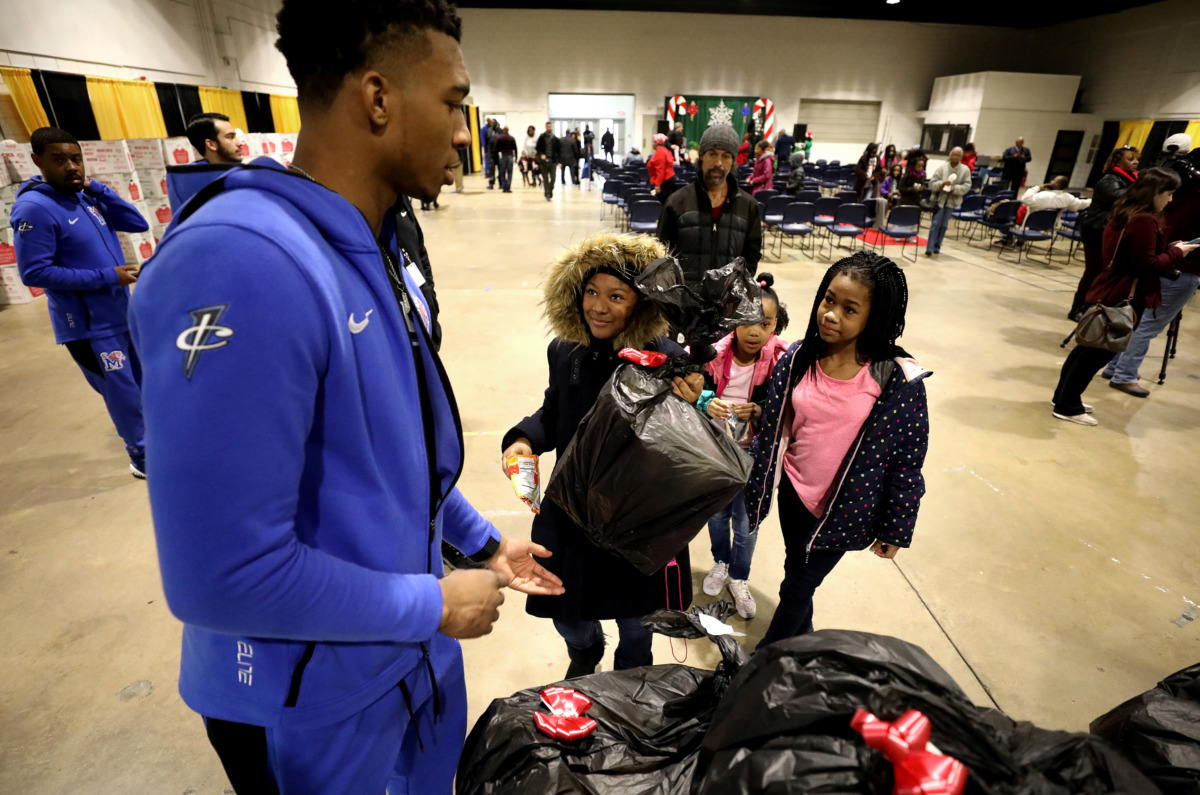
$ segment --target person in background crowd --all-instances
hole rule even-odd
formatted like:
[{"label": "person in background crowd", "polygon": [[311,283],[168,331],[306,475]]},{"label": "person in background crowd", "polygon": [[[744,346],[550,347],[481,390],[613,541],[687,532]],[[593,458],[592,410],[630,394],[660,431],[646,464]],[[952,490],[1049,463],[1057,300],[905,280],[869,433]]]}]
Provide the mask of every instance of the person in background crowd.
[{"label": "person in background crowd", "polygon": [[644,164],[644,161],[637,147],[633,147],[623,160],[622,166],[625,167]]},{"label": "person in background crowd", "polygon": [[1103,233],[1113,206],[1120,197],[1136,180],[1138,175],[1139,151],[1131,146],[1124,146],[1111,152],[1105,172],[1093,188],[1092,203],[1078,218],[1078,227],[1081,233],[1085,259],[1085,267],[1074,296],[1068,318],[1076,323],[1080,320],[1086,305],[1086,296],[1095,278],[1103,267],[1104,261],[1102,255]]},{"label": "person in background crowd", "polygon": [[667,136],[660,133],[654,136],[655,150],[647,165],[649,181],[653,193],[665,197],[671,195],[675,188],[675,161],[670,143]]},{"label": "person in background crowd", "polygon": [[460,150],[458,161],[452,164],[451,168],[456,194],[463,193],[464,184],[463,181],[467,155],[466,150]]},{"label": "person in background crowd", "polygon": [[956,147],[950,151],[947,162],[940,164],[934,171],[928,182],[932,200],[937,208],[933,215],[925,254],[929,257],[939,253],[953,210],[962,204],[964,196],[971,190],[971,173],[961,161],[963,149]]},{"label": "person in background crowd", "polygon": [[920,154],[909,154],[909,164],[899,184],[899,195],[898,205],[915,205],[919,206],[921,197],[926,188],[925,157]]},{"label": "person in background crowd", "polygon": [[744,133],[743,139],[737,150],[736,157],[736,161],[737,165],[744,165],[748,163],[750,148],[750,133]]},{"label": "person in background crowd", "polygon": [[584,155],[589,161],[594,157],[594,144],[595,134],[590,130],[590,125],[586,125],[583,133]]},{"label": "person in background crowd", "polygon": [[[1093,283],[1086,297],[1088,303],[1115,306],[1129,299],[1140,321],[1147,310],[1161,306],[1161,276],[1173,273],[1182,259],[1198,247],[1179,240],[1167,246],[1161,220],[1163,211],[1180,185],[1180,176],[1166,169],[1152,168],[1140,173],[1138,178],[1114,204],[1103,236],[1103,254],[1105,265]],[[1055,418],[1082,425],[1093,426],[1100,424],[1092,414],[1093,407],[1082,402],[1082,395],[1096,373],[1116,356],[1114,352],[1076,344],[1063,365],[1053,399],[1052,414]]]},{"label": "person in background crowd", "polygon": [[896,343],[904,330],[908,293],[904,272],[889,259],[862,250],[830,266],[819,286],[802,340],[793,344],[775,366],[752,453],[754,465],[744,493],[751,534],[757,531],[768,514],[777,481],[779,516],[785,547],[784,576],[774,617],[757,648],[813,630],[813,593],[847,552],[870,548],[878,557],[890,559],[911,543],[921,499],[926,491],[922,471],[928,445],[929,419],[924,380],[929,374]]},{"label": "person in background crowd", "polygon": [[803,150],[799,148],[795,148],[789,156],[788,161],[790,169],[786,191],[789,195],[797,195],[804,187],[806,177],[803,167],[805,156]]},{"label": "person in background crowd", "polygon": [[[745,436],[735,440],[743,449],[749,452],[755,431],[762,417],[762,406],[773,369],[789,346],[776,335],[786,330],[788,319],[786,306],[782,305],[772,287],[775,279],[768,272],[757,276],[762,295],[763,321],[742,326],[715,344],[716,358],[706,364],[705,389],[696,407],[708,415],[721,431],[727,432],[727,422],[732,416],[750,424]],[[703,581],[703,591],[710,596],[721,594],[727,580],[739,616],[745,620],[756,616],[756,603],[747,585],[757,534],[751,535],[743,492],[739,491],[729,505],[710,518],[708,525],[714,565]]]},{"label": "person in background crowd", "polygon": [[150,227],[138,209],[101,182],[88,178],[80,144],[68,132],[51,126],[35,130],[31,136],[32,157],[41,174],[20,185],[10,218],[19,275],[24,285],[45,289],[55,341],[64,346],[80,368],[89,385],[101,396],[128,454],[130,474],[139,479],[146,478],[144,430],[141,388],[141,362],[130,336],[128,324],[129,286],[138,280],[139,266],[125,264],[117,232],[144,232]]},{"label": "person in background crowd", "polygon": [[[501,467],[508,479],[506,461],[512,455],[539,455],[554,450],[561,461],[578,427],[621,362],[617,352],[627,347],[678,355],[683,349],[663,336],[668,327],[657,308],[642,297],[633,283],[638,274],[667,252],[663,245],[649,236],[600,233],[567,250],[551,268],[544,287],[546,315],[555,337],[548,346],[549,380],[542,406],[508,431],[501,441]],[[686,609],[692,598],[690,576],[664,587],[666,567],[647,577],[618,555],[597,547],[554,501],[545,498],[532,525],[531,538],[554,554],[545,563],[563,581],[564,589],[559,595],[533,596],[525,600],[528,614],[549,619],[566,644],[570,661],[566,679],[592,674],[604,655],[605,643],[599,620],[616,619],[619,635],[614,667],[617,671],[652,664],[652,632],[641,625],[640,618],[660,608]],[[686,379],[675,378],[675,394],[694,404],[703,389],[703,376],[697,372]],[[683,573],[691,568],[686,544],[675,560]]]},{"label": "person in background crowd", "polygon": [[[179,686],[184,701],[199,714],[235,791],[245,793],[450,793],[466,730],[467,702],[460,640],[490,633],[506,586],[531,594],[561,594],[563,585],[532,558],[550,554],[535,543],[502,536],[455,487],[465,456],[453,391],[428,337],[427,310],[408,269],[378,245],[385,217],[401,194],[432,198],[452,179],[449,166],[471,139],[464,116],[453,110],[471,91],[459,44],[462,23],[445,0],[343,1],[331,25],[328,4],[315,0],[285,0],[278,15],[279,47],[296,85],[303,127],[289,169],[264,157],[224,178],[221,191],[168,231],[132,301],[129,327],[143,357],[150,499],[164,591],[171,610],[185,623]],[[443,573],[440,551],[442,537],[486,568]]]},{"label": "person in background crowd", "polygon": [[668,136],[669,142],[672,148],[672,152],[678,162],[686,158],[686,138],[683,131],[683,124],[678,121]]},{"label": "person in background crowd", "polygon": [[1018,137],[1014,145],[1005,150],[1002,156],[1004,164],[1001,181],[1015,192],[1019,190],[1024,181],[1026,172],[1026,165],[1031,159],[1031,151],[1024,146],[1024,137]]},{"label": "person in background crowd", "polygon": [[[1192,252],[1177,264],[1182,272],[1176,278],[1160,277],[1161,304],[1148,310],[1135,330],[1127,349],[1119,354],[1106,366],[1103,377],[1110,379],[1110,387],[1136,397],[1149,397],[1149,391],[1138,384],[1140,367],[1152,341],[1167,328],[1189,302],[1200,284],[1200,253]],[[1185,242],[1200,238],[1200,184],[1194,178],[1183,182],[1163,212],[1163,221],[1166,228],[1165,243]],[[1191,150],[1191,168],[1200,167],[1200,148]]]},{"label": "person in background crowd", "polygon": [[604,133],[601,137],[601,147],[604,153],[604,157],[611,162],[615,162],[614,157],[615,139],[610,129],[606,129]]},{"label": "person in background crowd", "polygon": [[900,197],[899,187],[903,176],[903,168],[898,161],[892,166],[891,171],[884,179],[881,185],[881,196],[887,200],[889,207],[894,207],[899,203]]},{"label": "person in background crowd", "polygon": [[805,158],[805,163],[811,159],[811,151],[813,144],[813,136],[812,132],[806,132],[803,141],[799,142],[799,146],[803,151]]},{"label": "person in background crowd", "polygon": [[1088,208],[1092,202],[1092,198],[1080,198],[1068,192],[1069,178],[1065,175],[1057,175],[1048,182],[1041,185],[1030,187],[1022,194],[1021,201],[1031,212],[1044,209],[1061,209],[1075,212],[1079,212]]},{"label": "person in background crowd", "polygon": [[713,125],[703,132],[698,150],[700,161],[695,183],[674,192],[665,202],[659,220],[656,235],[678,259],[688,284],[694,286],[698,285],[705,271],[721,267],[737,257],[743,257],[751,274],[755,273],[762,255],[762,229],[760,208],[756,200],[739,186],[733,172],[733,154],[738,144],[737,132],[730,125]]},{"label": "person in background crowd", "polygon": [[485,156],[485,172],[488,183],[488,189],[494,189],[496,180],[499,160],[496,150],[496,142],[502,132],[496,119],[489,119],[485,129],[487,133],[484,146]]},{"label": "person in background crowd", "polygon": [[775,147],[775,152],[776,162],[781,163],[787,162],[790,166],[790,159],[794,146],[795,142],[793,137],[785,131],[781,131],[776,138]]},{"label": "person in background crowd", "polygon": [[876,185],[881,181],[882,177],[879,172],[878,151],[878,144],[872,143],[867,146],[855,167],[855,180],[854,190],[859,201],[873,197]]},{"label": "person in background crowd", "polygon": [[888,175],[892,173],[892,167],[900,162],[895,145],[888,143],[879,159],[879,167],[878,174],[881,175],[880,182]]},{"label": "person in background crowd", "polygon": [[528,186],[536,186],[538,180],[537,149],[537,139],[536,128],[530,124],[527,129],[527,134],[522,146],[520,164],[520,169],[524,184]]},{"label": "person in background crowd", "polygon": [[572,184],[579,184],[578,177],[578,144],[571,132],[558,138],[559,148],[559,179],[564,188],[568,185],[568,174],[570,174]]},{"label": "person in background crowd", "polygon": [[191,144],[201,155],[203,161],[212,164],[240,164],[242,160],[241,150],[237,138],[237,132],[226,115],[218,113],[208,112],[195,115],[189,121],[186,134]]},{"label": "person in background crowd", "polygon": [[968,169],[974,172],[977,161],[977,155],[974,143],[966,143],[963,148],[963,164],[967,166]]},{"label": "person in background crowd", "polygon": [[498,173],[501,190],[505,193],[511,193],[513,166],[517,151],[517,143],[515,139],[509,132],[509,128],[505,125],[496,137],[494,149],[498,159]]},{"label": "person in background crowd", "polygon": [[755,149],[755,164],[751,175],[748,181],[751,188],[752,196],[762,190],[773,188],[773,176],[775,161],[769,142],[763,140],[758,142]]},{"label": "person in background crowd", "polygon": [[555,181],[555,170],[561,155],[560,151],[561,147],[559,139],[553,135],[553,124],[548,121],[545,126],[545,130],[537,139],[536,148],[545,198],[548,202],[552,199]]}]

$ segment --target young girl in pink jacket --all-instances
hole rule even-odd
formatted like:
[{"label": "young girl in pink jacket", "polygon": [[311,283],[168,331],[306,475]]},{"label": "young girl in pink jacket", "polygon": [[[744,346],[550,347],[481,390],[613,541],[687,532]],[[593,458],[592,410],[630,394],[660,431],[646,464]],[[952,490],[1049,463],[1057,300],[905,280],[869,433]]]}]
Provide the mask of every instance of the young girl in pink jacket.
[{"label": "young girl in pink jacket", "polygon": [[[717,356],[706,365],[706,388],[697,405],[720,427],[731,433],[743,448],[749,450],[755,427],[762,414],[761,404],[766,395],[769,379],[776,363],[789,346],[776,335],[786,329],[788,320],[786,309],[772,288],[773,278],[768,272],[757,276],[762,293],[764,322],[739,327],[727,337],[715,344]],[[751,535],[743,496],[740,491],[728,506],[708,521],[714,565],[702,584],[706,594],[715,596],[720,593],[729,578],[729,590],[739,614],[744,619],[754,618],[756,606],[747,582],[757,535]]]}]

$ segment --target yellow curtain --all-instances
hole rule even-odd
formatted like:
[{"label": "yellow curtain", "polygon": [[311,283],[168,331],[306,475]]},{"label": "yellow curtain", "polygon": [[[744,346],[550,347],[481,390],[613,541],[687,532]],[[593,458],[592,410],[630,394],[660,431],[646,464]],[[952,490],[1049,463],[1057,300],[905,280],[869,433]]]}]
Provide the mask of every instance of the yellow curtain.
[{"label": "yellow curtain", "polygon": [[301,128],[301,120],[296,97],[270,94],[270,103],[274,126],[276,133],[292,133],[299,132]]},{"label": "yellow curtain", "polygon": [[1185,133],[1190,136],[1193,143],[1193,148],[1200,146],[1200,120],[1190,120],[1185,131]]},{"label": "yellow curtain", "polygon": [[165,138],[167,134],[156,90],[152,82],[86,76],[87,88],[101,140],[113,140],[137,138]]},{"label": "yellow curtain", "polygon": [[248,124],[240,91],[200,86],[199,93],[203,112],[212,112],[224,114],[230,119],[230,123],[237,129],[247,131]]},{"label": "yellow curtain", "polygon": [[0,72],[28,134],[39,128],[50,126],[49,120],[38,96],[29,69],[0,66]]},{"label": "yellow curtain", "polygon": [[1155,122],[1151,121],[1120,121],[1118,139],[1113,149],[1128,145],[1135,147],[1140,151],[1144,145]]}]

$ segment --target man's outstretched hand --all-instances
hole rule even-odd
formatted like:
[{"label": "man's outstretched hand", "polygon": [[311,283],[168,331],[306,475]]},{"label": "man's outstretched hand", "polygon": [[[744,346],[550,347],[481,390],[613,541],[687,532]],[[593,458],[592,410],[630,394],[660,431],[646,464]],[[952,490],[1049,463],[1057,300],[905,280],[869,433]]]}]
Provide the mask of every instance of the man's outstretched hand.
[{"label": "man's outstretched hand", "polygon": [[537,557],[546,558],[553,554],[544,547],[527,540],[502,537],[499,549],[487,563],[487,567],[494,572],[507,578],[508,587],[529,595],[559,595],[565,592],[561,579],[536,561]]}]

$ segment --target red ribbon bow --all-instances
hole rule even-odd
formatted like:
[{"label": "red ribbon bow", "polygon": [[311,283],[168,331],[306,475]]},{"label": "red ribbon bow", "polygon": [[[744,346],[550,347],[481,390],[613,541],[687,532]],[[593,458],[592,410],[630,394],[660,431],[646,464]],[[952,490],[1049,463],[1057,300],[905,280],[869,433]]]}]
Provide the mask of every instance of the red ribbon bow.
[{"label": "red ribbon bow", "polygon": [[631,348],[624,348],[618,354],[618,356],[634,363],[649,367],[659,367],[669,358],[667,354],[659,352],[643,351]]},{"label": "red ribbon bow", "polygon": [[882,751],[895,767],[895,786],[892,795],[962,795],[968,773],[966,767],[957,760],[926,749],[930,736],[931,726],[929,719],[917,710],[909,710],[892,723],[881,721],[871,713],[858,709],[851,721],[851,727],[862,734],[868,746]]},{"label": "red ribbon bow", "polygon": [[554,713],[550,715],[540,712],[534,713],[534,719],[538,729],[549,737],[571,741],[582,739],[592,733],[597,727],[596,721],[583,715],[592,705],[592,700],[585,695],[571,688],[555,686],[543,689],[541,693],[541,701]]}]

